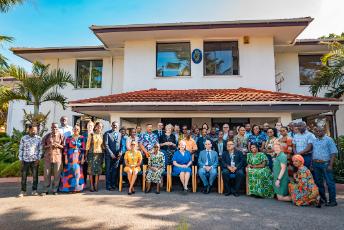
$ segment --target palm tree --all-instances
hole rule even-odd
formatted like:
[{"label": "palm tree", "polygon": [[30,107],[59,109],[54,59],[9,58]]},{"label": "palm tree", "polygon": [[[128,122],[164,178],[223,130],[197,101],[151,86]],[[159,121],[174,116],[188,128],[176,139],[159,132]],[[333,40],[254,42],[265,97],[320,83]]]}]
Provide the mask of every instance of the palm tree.
[{"label": "palm tree", "polygon": [[27,73],[24,68],[12,65],[4,69],[1,75],[14,77],[17,82],[12,90],[6,90],[0,93],[0,105],[7,103],[11,101],[19,100],[27,102],[34,105],[34,111],[33,115],[36,116],[39,114],[40,106],[45,102],[54,102],[62,105],[63,109],[66,109],[67,99],[63,94],[57,92],[57,89],[62,89],[69,84],[74,85],[75,82],[70,74],[60,69],[49,70],[49,65],[45,65],[38,62],[34,62],[32,70],[32,75]]},{"label": "palm tree", "polygon": [[344,45],[338,42],[327,42],[330,48],[330,52],[324,55],[321,59],[322,63],[322,67],[320,69],[316,74],[316,76],[312,82],[310,87],[310,91],[315,97],[321,90],[325,89],[327,90],[326,97],[331,97],[340,98],[344,93]]},{"label": "palm tree", "polygon": [[[12,42],[14,40],[13,37],[6,36],[2,35],[0,35],[0,47],[2,43],[7,42]],[[0,54],[0,68],[3,67],[8,67],[7,60],[7,58]]]},{"label": "palm tree", "polygon": [[8,12],[9,9],[15,5],[20,4],[24,3],[23,2],[23,0],[0,0],[0,12],[5,13],[3,12]]}]

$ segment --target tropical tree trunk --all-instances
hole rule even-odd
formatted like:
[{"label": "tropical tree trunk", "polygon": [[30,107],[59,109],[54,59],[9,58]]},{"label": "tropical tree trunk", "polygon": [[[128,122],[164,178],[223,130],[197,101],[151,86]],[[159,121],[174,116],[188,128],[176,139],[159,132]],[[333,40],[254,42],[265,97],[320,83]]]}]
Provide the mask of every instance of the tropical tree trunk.
[{"label": "tropical tree trunk", "polygon": [[38,103],[34,103],[34,116],[37,116],[39,113],[39,109],[40,105]]}]

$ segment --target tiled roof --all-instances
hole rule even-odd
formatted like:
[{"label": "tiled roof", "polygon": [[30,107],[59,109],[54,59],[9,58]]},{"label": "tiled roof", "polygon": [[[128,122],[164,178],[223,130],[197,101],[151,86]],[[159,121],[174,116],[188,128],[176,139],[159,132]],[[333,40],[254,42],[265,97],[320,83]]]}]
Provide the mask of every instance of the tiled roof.
[{"label": "tiled roof", "polygon": [[97,103],[104,104],[111,103],[134,102],[205,102],[220,103],[243,102],[319,102],[329,102],[333,101],[338,102],[338,99],[314,97],[295,94],[276,92],[265,90],[260,90],[248,88],[228,89],[199,89],[177,90],[159,90],[155,89],[135,91],[92,98],[73,101],[70,101],[70,104],[80,104]]}]

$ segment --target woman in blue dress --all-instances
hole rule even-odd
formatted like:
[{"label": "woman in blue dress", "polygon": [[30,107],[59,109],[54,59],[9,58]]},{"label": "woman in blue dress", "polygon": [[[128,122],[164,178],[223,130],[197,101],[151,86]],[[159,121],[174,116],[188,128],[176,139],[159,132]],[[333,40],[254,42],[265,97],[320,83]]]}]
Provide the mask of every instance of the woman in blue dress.
[{"label": "woman in blue dress", "polygon": [[186,150],[186,144],[183,140],[179,142],[179,150],[174,153],[172,161],[173,161],[173,173],[178,174],[183,185],[183,188],[184,192],[188,192],[188,184],[190,177],[191,172],[192,158],[190,152]]},{"label": "woman in blue dress", "polygon": [[84,188],[84,182],[83,169],[82,164],[84,163],[85,143],[85,138],[80,135],[80,126],[76,125],[73,130],[73,136],[67,137],[64,150],[64,155],[65,165],[62,174],[61,181],[59,189],[60,192],[81,192]]}]

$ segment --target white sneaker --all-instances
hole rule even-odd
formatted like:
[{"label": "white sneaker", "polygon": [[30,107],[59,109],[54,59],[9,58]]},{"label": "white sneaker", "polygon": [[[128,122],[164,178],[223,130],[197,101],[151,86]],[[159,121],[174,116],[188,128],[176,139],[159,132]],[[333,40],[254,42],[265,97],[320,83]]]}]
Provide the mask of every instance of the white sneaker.
[{"label": "white sneaker", "polygon": [[21,191],[17,197],[20,198],[24,197],[25,195],[26,197],[26,192],[22,191]]},{"label": "white sneaker", "polygon": [[37,191],[35,190],[33,191],[32,191],[31,195],[34,196],[38,196],[39,195]]},{"label": "white sneaker", "polygon": [[43,192],[39,195],[44,196],[48,195],[47,194],[46,192]]}]

